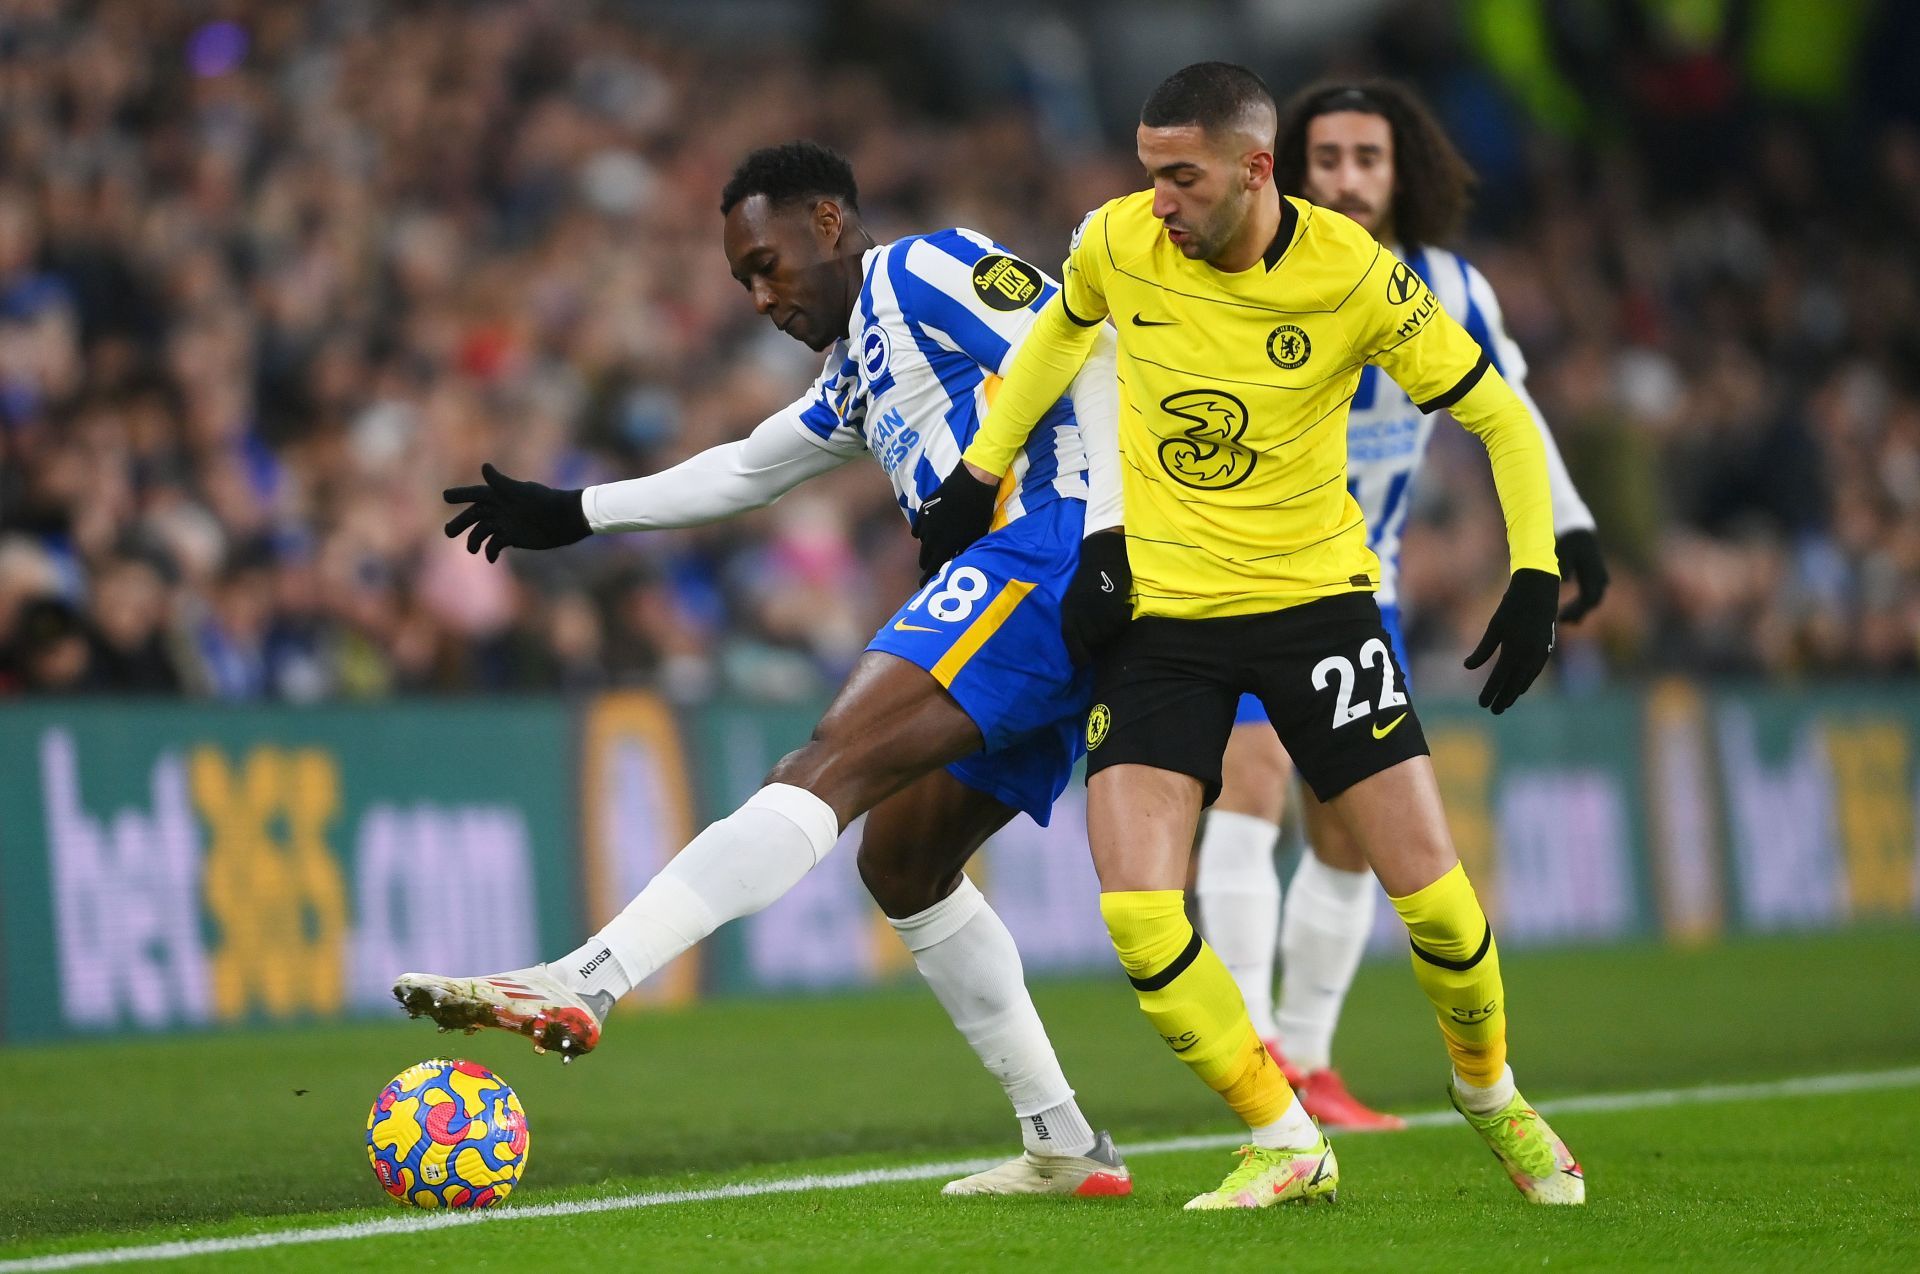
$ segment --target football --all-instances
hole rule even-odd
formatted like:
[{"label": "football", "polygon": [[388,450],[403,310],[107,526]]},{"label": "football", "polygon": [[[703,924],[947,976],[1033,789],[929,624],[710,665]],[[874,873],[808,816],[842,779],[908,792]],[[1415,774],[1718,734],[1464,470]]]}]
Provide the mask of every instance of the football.
[{"label": "football", "polygon": [[522,1104],[506,1082],[478,1063],[434,1058],[407,1068],[386,1085],[370,1111],[367,1124],[367,1152],[374,1173],[387,1193],[403,1203],[424,1208],[485,1208],[505,1200],[524,1171],[529,1151],[529,1131]]}]

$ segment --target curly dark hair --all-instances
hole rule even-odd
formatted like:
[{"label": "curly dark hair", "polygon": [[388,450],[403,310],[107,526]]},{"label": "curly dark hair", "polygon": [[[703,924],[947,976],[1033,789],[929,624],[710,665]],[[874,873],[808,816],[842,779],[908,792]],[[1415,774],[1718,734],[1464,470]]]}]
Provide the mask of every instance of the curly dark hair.
[{"label": "curly dark hair", "polygon": [[834,198],[850,209],[857,209],[857,187],[850,162],[837,151],[816,142],[800,140],[753,150],[738,166],[723,189],[720,209],[723,216],[748,197],[763,195],[776,207],[801,199]]},{"label": "curly dark hair", "polygon": [[1454,236],[1469,206],[1476,177],[1417,94],[1400,83],[1378,80],[1313,84],[1292,97],[1281,110],[1275,149],[1275,180],[1283,194],[1303,195],[1308,164],[1307,139],[1310,122],[1321,115],[1353,110],[1385,118],[1393,138],[1395,187],[1392,205],[1393,230],[1403,246],[1411,248],[1442,243]]},{"label": "curly dark hair", "polygon": [[1139,122],[1151,129],[1195,124],[1209,134],[1241,122],[1252,109],[1274,109],[1274,101],[1264,82],[1253,71],[1237,64],[1214,61],[1192,64],[1168,76],[1152,92],[1143,105]]}]

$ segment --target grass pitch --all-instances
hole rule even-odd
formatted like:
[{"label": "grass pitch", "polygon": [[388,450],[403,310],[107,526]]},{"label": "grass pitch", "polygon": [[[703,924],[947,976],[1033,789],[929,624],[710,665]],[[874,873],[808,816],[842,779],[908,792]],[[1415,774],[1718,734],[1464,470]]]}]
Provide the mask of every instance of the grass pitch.
[{"label": "grass pitch", "polygon": [[[488,1266],[975,1269],[1047,1262],[1068,1268],[1164,1269],[1264,1255],[1298,1268],[1803,1268],[1810,1256],[1863,1268],[1920,1269],[1920,1167],[1910,1146],[1920,1119],[1920,1086],[1658,1106],[1641,1097],[1553,1117],[1588,1169],[1591,1204],[1579,1212],[1527,1208],[1474,1136],[1453,1118],[1401,1134],[1339,1137],[1343,1182],[1337,1207],[1187,1216],[1178,1204],[1217,1181],[1232,1161],[1219,1147],[1138,1155],[1132,1200],[942,1200],[934,1179],[877,1181],[419,1230],[376,1189],[361,1146],[366,1107],[393,1072],[445,1048],[495,1067],[522,1093],[533,1131],[529,1171],[504,1214],[647,1192],[763,1187],[807,1174],[909,1175],[933,1162],[1013,1153],[1017,1135],[999,1094],[920,987],[856,997],[731,1003],[616,1019],[603,1050],[565,1070],[509,1036],[438,1037],[421,1022],[29,1048],[0,1053],[0,1109],[17,1165],[0,1197],[0,1262],[183,1240],[255,1235],[264,1247],[196,1255],[173,1268],[300,1269]],[[1897,930],[1737,943],[1688,954],[1647,947],[1507,957],[1516,1068],[1530,1098],[1671,1088],[1920,1064],[1920,938]],[[1130,1146],[1230,1130],[1215,1100],[1163,1051],[1118,979],[1038,987],[1036,997],[1089,1116]],[[1396,961],[1363,969],[1337,1049],[1352,1087],[1384,1106],[1431,1111],[1442,1105],[1443,1058],[1427,1005]],[[365,1237],[284,1246],[290,1231],[367,1223],[386,1228]]]}]

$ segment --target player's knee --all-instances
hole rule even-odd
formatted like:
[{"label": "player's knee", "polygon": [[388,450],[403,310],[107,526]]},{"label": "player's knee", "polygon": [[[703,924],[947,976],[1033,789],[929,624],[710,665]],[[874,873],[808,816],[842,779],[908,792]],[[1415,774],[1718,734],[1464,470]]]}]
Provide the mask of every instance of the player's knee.
[{"label": "player's knee", "polygon": [[784,755],[774,766],[764,781],[768,783],[784,783],[813,790],[827,767],[829,755],[822,753],[818,746],[818,740],[814,740]]},{"label": "player's knee", "polygon": [[844,825],[865,812],[896,785],[888,782],[892,776],[834,738],[817,736],[785,756],[768,773],[766,782],[788,784],[812,792],[836,811]]},{"label": "player's knee", "polygon": [[1367,858],[1359,843],[1337,817],[1332,816],[1325,806],[1311,806],[1320,812],[1320,816],[1307,820],[1307,832],[1311,851],[1320,862],[1334,869],[1347,872],[1358,872],[1368,869]]}]

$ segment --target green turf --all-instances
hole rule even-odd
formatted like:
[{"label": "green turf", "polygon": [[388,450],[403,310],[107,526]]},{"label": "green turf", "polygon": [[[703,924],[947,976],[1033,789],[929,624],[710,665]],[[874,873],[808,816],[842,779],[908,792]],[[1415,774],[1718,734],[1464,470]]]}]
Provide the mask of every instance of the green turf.
[{"label": "green turf", "polygon": [[[394,1215],[375,1188],[360,1142],[366,1107],[389,1075],[445,1043],[500,1070],[522,1093],[534,1131],[531,1166],[516,1203],[987,1153],[1013,1142],[1000,1097],[923,991],[915,988],[854,998],[720,1004],[620,1020],[603,1051],[565,1071],[509,1037],[437,1037],[417,1022],[0,1051],[0,1103],[18,1165],[0,1195],[0,1257]],[[216,1257],[230,1268],[529,1264],[564,1246],[569,1264],[954,1269],[1067,1256],[1071,1265],[1151,1269],[1241,1252],[1250,1240],[1294,1265],[1490,1267],[1679,1264],[1783,1267],[1813,1254],[1891,1268],[1920,1266],[1920,1180],[1909,1143],[1920,1116],[1920,1092],[1904,1091],[1569,1116],[1557,1122],[1588,1165],[1595,1204],[1572,1218],[1525,1208],[1461,1126],[1339,1141],[1345,1180],[1339,1207],[1277,1216],[1189,1218],[1173,1205],[1218,1179],[1229,1163],[1219,1152],[1143,1157],[1134,1200],[1062,1207],[1048,1201],[941,1201],[928,1182],[705,1203]],[[1508,957],[1516,1061],[1531,1097],[1909,1065],[1920,1060],[1920,943],[1910,929],[1738,943],[1687,954],[1646,947]],[[1117,980],[1040,987],[1036,995],[1089,1115],[1128,1139],[1227,1128],[1215,1101],[1166,1055]],[[1444,1071],[1428,1013],[1403,965],[1364,969],[1339,1046],[1350,1083],[1384,1103],[1433,1108]]]}]

